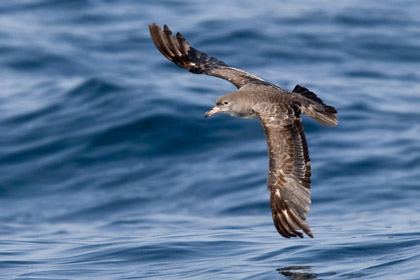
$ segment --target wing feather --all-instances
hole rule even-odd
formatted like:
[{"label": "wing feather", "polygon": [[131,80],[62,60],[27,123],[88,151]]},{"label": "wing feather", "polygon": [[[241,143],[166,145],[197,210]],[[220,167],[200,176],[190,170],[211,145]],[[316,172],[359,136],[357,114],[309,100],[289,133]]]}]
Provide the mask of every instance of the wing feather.
[{"label": "wing feather", "polygon": [[270,203],[274,224],[279,233],[286,238],[295,237],[299,237],[303,238],[303,234],[298,230],[301,230],[311,237],[313,236],[306,222],[306,216],[309,211],[309,206],[311,202],[310,195],[310,181],[311,172],[310,161],[306,139],[304,133],[301,119],[292,114],[270,114],[268,115],[258,114],[267,138],[269,157],[269,170],[267,184],[270,191]]},{"label": "wing feather", "polygon": [[229,81],[239,88],[248,83],[269,84],[259,77],[239,69],[234,68],[217,59],[206,54],[192,47],[183,37],[179,32],[176,36],[172,36],[172,32],[165,24],[163,30],[156,24],[149,25],[149,30],[153,41],[157,48],[165,57],[179,66],[193,73],[200,74],[204,74],[221,78]]}]

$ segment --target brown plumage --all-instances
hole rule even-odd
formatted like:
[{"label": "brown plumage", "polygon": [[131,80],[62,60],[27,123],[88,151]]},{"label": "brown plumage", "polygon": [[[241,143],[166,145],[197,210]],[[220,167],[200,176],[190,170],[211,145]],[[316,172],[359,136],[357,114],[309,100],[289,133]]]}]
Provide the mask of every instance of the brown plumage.
[{"label": "brown plumage", "polygon": [[286,238],[295,237],[303,237],[301,230],[309,236],[314,237],[306,221],[306,216],[309,211],[310,199],[311,168],[307,144],[300,116],[302,112],[325,126],[337,126],[336,109],[327,105],[312,92],[298,84],[292,92],[286,91],[275,85],[265,81],[261,78],[239,69],[234,68],[215,58],[195,49],[178,33],[174,37],[166,24],[163,29],[153,23],[149,28],[153,42],[162,54],[179,66],[188,70],[193,73],[214,76],[230,81],[236,86],[238,90],[219,97],[216,102],[216,106],[205,114],[206,118],[217,113],[225,113],[235,117],[248,118],[258,118],[262,124],[267,140],[269,159],[269,169],[267,183],[270,194],[270,202],[274,224],[278,232]]}]

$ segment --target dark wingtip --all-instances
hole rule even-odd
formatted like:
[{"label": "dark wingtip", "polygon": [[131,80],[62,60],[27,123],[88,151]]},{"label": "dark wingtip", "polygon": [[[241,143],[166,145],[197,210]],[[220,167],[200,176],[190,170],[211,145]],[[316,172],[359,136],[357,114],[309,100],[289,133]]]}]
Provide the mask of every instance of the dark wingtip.
[{"label": "dark wingtip", "polygon": [[273,220],[275,227],[280,235],[286,238],[296,237],[297,238],[304,238],[304,233],[313,239],[313,235],[308,226],[306,222],[306,219],[299,216],[294,211],[290,209],[286,202],[287,201],[282,200],[279,196],[272,191],[270,198],[270,205],[272,210],[272,214]]},{"label": "dark wingtip", "polygon": [[314,237],[312,233],[309,229],[309,228],[306,230],[303,231],[311,238],[315,238]]},{"label": "dark wingtip", "polygon": [[172,33],[172,32],[166,24],[164,24],[163,28],[164,32],[169,34],[170,36]]},{"label": "dark wingtip", "polygon": [[156,23],[152,23],[148,25],[149,29],[149,31],[152,35],[152,31],[155,29],[159,29],[159,27]]}]

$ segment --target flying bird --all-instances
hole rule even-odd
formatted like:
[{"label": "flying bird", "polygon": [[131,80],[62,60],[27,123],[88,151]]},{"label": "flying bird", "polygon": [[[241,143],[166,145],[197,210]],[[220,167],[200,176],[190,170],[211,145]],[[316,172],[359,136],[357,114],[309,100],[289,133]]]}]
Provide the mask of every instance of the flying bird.
[{"label": "flying bird", "polygon": [[313,235],[307,223],[306,218],[311,202],[310,194],[311,168],[309,153],[300,115],[305,114],[321,124],[328,126],[334,126],[338,124],[335,108],[326,104],[312,92],[297,84],[291,93],[257,76],[231,66],[192,47],[179,32],[174,37],[171,31],[165,24],[162,30],[157,24],[150,24],[149,29],[153,41],[157,48],[165,57],[179,66],[193,73],[218,77],[229,81],[237,87],[236,91],[220,96],[212,109],[205,113],[206,118],[218,113],[224,113],[234,117],[259,119],[265,132],[268,147],[269,163],[269,169],[267,179],[267,186],[270,193],[270,203],[274,224],[279,234],[286,238],[295,237],[303,238],[302,231],[313,239]]}]

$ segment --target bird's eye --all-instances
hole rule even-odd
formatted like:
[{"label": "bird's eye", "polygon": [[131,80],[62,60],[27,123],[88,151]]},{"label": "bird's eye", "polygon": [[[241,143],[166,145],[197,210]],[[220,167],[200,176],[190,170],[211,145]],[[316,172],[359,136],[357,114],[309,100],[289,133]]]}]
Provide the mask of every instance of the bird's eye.
[{"label": "bird's eye", "polygon": [[228,101],[224,101],[223,105],[224,103],[224,105],[228,105],[229,102]]}]

